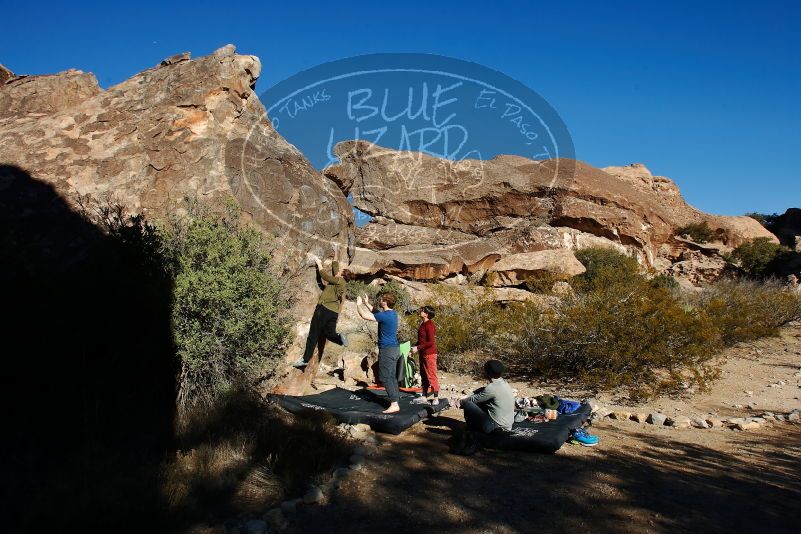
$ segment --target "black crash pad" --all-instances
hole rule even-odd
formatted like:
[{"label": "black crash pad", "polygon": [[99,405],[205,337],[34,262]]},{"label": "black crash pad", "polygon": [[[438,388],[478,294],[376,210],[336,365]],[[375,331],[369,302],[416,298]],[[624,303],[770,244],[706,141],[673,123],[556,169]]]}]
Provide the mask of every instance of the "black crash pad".
[{"label": "black crash pad", "polygon": [[566,442],[570,435],[571,430],[581,427],[591,414],[591,406],[587,403],[582,403],[579,409],[570,414],[560,414],[556,420],[538,423],[526,421],[514,424],[511,431],[500,432],[491,434],[479,434],[479,442],[486,448],[527,452],[554,453]]},{"label": "black crash pad", "polygon": [[368,424],[376,432],[399,434],[421,420],[448,407],[448,399],[440,399],[439,405],[435,406],[409,403],[416,395],[401,392],[399,401],[400,412],[395,414],[385,414],[381,413],[387,406],[386,393],[382,390],[369,390],[365,389],[352,391],[338,387],[318,394],[304,396],[270,395],[282,407],[291,413],[301,415],[310,411],[323,410],[329,413],[340,423],[357,424]]}]

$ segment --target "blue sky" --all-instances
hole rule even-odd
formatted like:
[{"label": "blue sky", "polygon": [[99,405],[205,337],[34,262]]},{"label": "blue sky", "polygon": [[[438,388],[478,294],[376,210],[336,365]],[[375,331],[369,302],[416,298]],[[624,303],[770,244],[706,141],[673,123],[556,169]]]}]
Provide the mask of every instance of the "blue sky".
[{"label": "blue sky", "polygon": [[117,83],[175,53],[187,50],[201,56],[230,41],[243,53],[259,55],[264,66],[259,92],[303,69],[343,57],[376,52],[428,52],[473,61],[505,73],[539,93],[560,113],[572,135],[578,158],[597,166],[643,162],[655,173],[676,179],[689,203],[712,213],[778,212],[801,204],[801,176],[797,160],[801,145],[801,1],[654,2],[650,1],[495,1],[315,2],[298,2],[78,2],[3,2],[3,30],[0,34],[0,62],[17,73],[42,74],[73,68],[94,72],[104,87]]}]

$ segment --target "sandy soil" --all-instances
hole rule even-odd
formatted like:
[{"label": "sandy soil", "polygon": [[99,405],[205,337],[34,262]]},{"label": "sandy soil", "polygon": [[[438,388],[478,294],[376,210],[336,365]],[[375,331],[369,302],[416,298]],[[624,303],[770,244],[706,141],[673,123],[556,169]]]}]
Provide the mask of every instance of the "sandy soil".
[{"label": "sandy soil", "polygon": [[[380,436],[379,446],[362,470],[347,479],[323,506],[304,507],[290,519],[290,532],[375,532],[389,529],[416,532],[440,531],[473,533],[496,532],[798,532],[801,524],[801,424],[779,423],[754,431],[741,432],[727,429],[677,429],[606,419],[596,422],[590,430],[602,439],[596,449],[567,445],[553,455],[483,451],[469,458],[447,452],[455,430],[463,427],[460,411],[449,410],[398,436]],[[732,349],[726,355],[723,376],[709,392],[652,401],[648,406],[624,408],[630,412],[661,410],[666,414],[744,416],[767,410],[783,414],[801,406],[801,378],[795,376],[801,366],[801,325],[785,329],[780,337]],[[524,395],[545,391],[536,384],[514,384]],[[444,382],[467,388],[473,382],[462,377],[446,376]],[[614,395],[599,395],[600,403],[613,407]],[[754,410],[732,406],[756,404]],[[784,386],[767,387],[783,380]]]}]

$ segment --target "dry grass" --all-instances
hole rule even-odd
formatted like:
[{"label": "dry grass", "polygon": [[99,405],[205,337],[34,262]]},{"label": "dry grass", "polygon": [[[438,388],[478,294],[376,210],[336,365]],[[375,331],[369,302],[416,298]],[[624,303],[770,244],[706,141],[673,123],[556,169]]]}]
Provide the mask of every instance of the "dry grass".
[{"label": "dry grass", "polygon": [[[176,525],[218,520],[244,513],[259,515],[289,497],[298,496],[308,484],[328,471],[332,466],[343,462],[350,453],[351,445],[337,430],[334,420],[324,415],[311,419],[295,418],[274,405],[246,395],[229,399],[213,410],[195,415],[182,426],[182,447],[173,457],[163,463],[161,471],[161,488],[168,514]],[[216,509],[219,517],[209,518],[207,512]]]}]

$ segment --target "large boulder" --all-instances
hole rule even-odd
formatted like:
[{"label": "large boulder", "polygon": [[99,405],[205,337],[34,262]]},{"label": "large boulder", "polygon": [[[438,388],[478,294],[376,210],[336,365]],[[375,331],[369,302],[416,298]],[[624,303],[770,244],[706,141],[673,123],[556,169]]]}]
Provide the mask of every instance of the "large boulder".
[{"label": "large boulder", "polygon": [[[17,166],[39,181],[49,184],[69,203],[79,196],[99,198],[111,195],[133,212],[155,219],[183,212],[190,196],[214,202],[233,197],[250,223],[276,239],[280,263],[292,275],[295,306],[292,312],[297,321],[293,343],[286,356],[288,362],[298,357],[319,292],[314,267],[304,260],[308,252],[347,259],[354,216],[341,191],[312,167],[305,157],[275,131],[253,89],[262,69],[258,57],[237,54],[231,44],[206,57],[191,60],[188,53],[173,56],[119,84],[102,91],[93,75],[72,70],[54,75],[9,77],[0,87],[0,162]],[[316,371],[314,364],[305,374],[287,367],[281,389],[294,394],[303,390]]]},{"label": "large boulder", "polygon": [[[475,160],[448,161],[420,153],[386,149],[364,141],[349,141],[338,144],[334,151],[341,161],[322,172],[353,198],[355,207],[377,218],[359,231],[361,246],[380,252],[373,271],[386,271],[388,263],[401,276],[438,278],[459,272],[491,267],[490,263],[507,255],[557,249],[573,250],[601,246],[636,255],[643,265],[665,271],[691,246],[681,240],[677,230],[692,223],[706,223],[717,233],[719,249],[711,252],[718,255],[756,237],[777,238],[750,217],[728,217],[705,214],[685,203],[676,184],[666,177],[655,176],[642,164],[598,169],[580,161],[558,160],[537,161],[515,156],[499,156],[487,161]],[[460,262],[453,255],[470,243],[470,251],[493,252],[481,259],[475,254]],[[483,248],[475,247],[476,242],[488,244]]]},{"label": "large boulder", "polygon": [[558,279],[567,279],[586,271],[585,267],[579,262],[570,250],[561,249],[512,254],[504,257],[490,267],[488,279],[491,286],[513,286],[523,284],[530,278],[546,274]]}]

